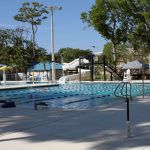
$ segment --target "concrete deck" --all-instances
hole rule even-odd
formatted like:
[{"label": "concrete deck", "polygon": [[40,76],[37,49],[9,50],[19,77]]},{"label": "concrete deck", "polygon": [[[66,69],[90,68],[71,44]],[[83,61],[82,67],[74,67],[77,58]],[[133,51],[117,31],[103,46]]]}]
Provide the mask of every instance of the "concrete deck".
[{"label": "concrete deck", "polygon": [[46,110],[40,109],[36,111],[31,109],[19,108],[10,108],[6,109],[0,108],[0,150],[12,150],[10,149],[18,150],[79,150],[150,150],[150,103],[149,96],[145,97],[144,101],[143,99],[134,100],[130,102],[131,126],[131,137],[127,139],[126,116],[126,103],[122,101],[116,104],[111,104],[107,106],[100,106],[96,108],[91,110],[71,111],[58,111]]},{"label": "concrete deck", "polygon": [[56,83],[36,83],[34,84],[19,84],[15,85],[17,84],[12,85],[14,84],[10,85],[0,85],[0,90],[14,89],[26,88],[37,87],[41,87],[52,86],[56,86],[60,84]]},{"label": "concrete deck", "polygon": [[[36,83],[36,81],[33,85],[32,83],[30,84],[26,84],[26,81],[7,81],[8,85],[4,85],[0,84],[0,90],[11,89],[25,88],[36,87],[48,86],[52,86],[59,85],[59,83],[53,83],[49,82],[45,83],[40,82],[42,83]],[[117,84],[121,82],[122,81],[92,81],[94,82],[88,81],[82,81],[82,83],[117,83]],[[143,81],[141,80],[134,80],[130,81],[131,85],[133,83],[138,83],[143,84]],[[150,83],[150,80],[144,80],[144,83]],[[22,84],[23,83],[25,84]]]}]

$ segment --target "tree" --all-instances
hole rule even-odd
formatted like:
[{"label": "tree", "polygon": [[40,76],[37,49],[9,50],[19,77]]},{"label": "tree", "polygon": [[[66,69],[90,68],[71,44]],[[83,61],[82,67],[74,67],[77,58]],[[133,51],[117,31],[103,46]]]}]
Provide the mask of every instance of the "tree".
[{"label": "tree", "polygon": [[23,61],[24,63],[24,59],[23,57],[25,52],[24,47],[25,34],[27,34],[28,31],[26,29],[22,28],[18,28],[14,29],[0,29],[0,36],[2,40],[1,39],[0,50],[0,62],[3,62],[5,64],[10,65],[16,68],[23,70],[24,66]]},{"label": "tree", "polygon": [[36,54],[36,59],[33,60],[32,57],[31,52],[32,54],[32,42],[28,40],[27,41],[28,30],[27,30],[23,28],[18,28],[14,29],[0,29],[0,61],[1,63],[13,66],[16,70],[19,70],[23,72],[26,72],[28,67],[34,63],[37,62],[39,62],[40,58],[46,57],[47,53],[45,49],[40,47],[36,46],[37,56]]},{"label": "tree", "polygon": [[131,25],[133,29],[133,33],[135,37],[139,39],[144,43],[148,44],[150,48],[150,1],[148,0],[137,0],[135,1],[130,1],[127,3],[130,8],[132,13],[129,14],[127,11],[127,15],[131,18],[133,18],[131,19],[133,20],[129,19],[133,22],[129,24]]},{"label": "tree", "polygon": [[74,60],[75,59],[80,57],[81,56],[85,56],[91,54],[91,51],[89,50],[83,50],[76,48],[63,48],[59,50],[58,53],[56,53],[55,57],[57,62],[61,62],[61,57],[63,57],[63,61],[66,63],[68,63]]},{"label": "tree", "polygon": [[113,62],[112,51],[111,53],[112,49],[112,43],[111,42],[107,42],[104,46],[103,53],[106,57],[108,59],[109,63],[112,63]]},{"label": "tree", "polygon": [[48,14],[47,8],[41,4],[37,2],[32,2],[31,4],[28,2],[24,3],[23,2],[22,8],[19,9],[19,13],[15,16],[14,17],[15,20],[23,22],[27,22],[27,23],[31,24],[32,32],[32,42],[33,56],[35,57],[36,54],[35,49],[35,37],[37,30],[37,26],[41,24],[43,20],[47,18],[45,15],[46,14]]},{"label": "tree", "polygon": [[[147,55],[148,49],[150,52],[150,1],[148,0],[117,0],[116,2],[118,6],[118,10],[120,11],[120,14],[123,14],[127,16],[128,20],[128,26],[127,30],[128,37],[128,41],[134,49],[133,49],[130,47],[133,52],[133,55],[135,55],[135,58],[144,60],[144,55]],[[137,55],[137,58],[136,57]]]},{"label": "tree", "polygon": [[127,13],[126,14],[131,18],[130,21],[131,22],[130,25],[132,29],[132,33],[130,35],[130,40],[131,40],[133,45],[135,49],[143,49],[142,54],[147,53],[148,50],[149,52],[149,65],[150,63],[150,1],[148,0],[138,0],[134,1],[128,1],[127,6],[131,8],[130,9],[132,13],[130,13],[126,10]]},{"label": "tree", "polygon": [[[129,56],[127,52],[128,48],[128,45],[124,44],[118,44],[116,47],[116,53],[117,51],[116,57],[116,61],[117,63],[115,64],[118,64],[122,62],[125,63],[127,63],[128,56]],[[103,53],[106,57],[110,64],[113,62],[113,58],[111,53],[112,47],[113,44],[111,42],[107,42],[104,46]]]},{"label": "tree", "polygon": [[90,11],[81,13],[81,18],[84,23],[85,22],[90,26],[94,27],[94,29],[100,33],[105,39],[110,40],[113,44],[113,50],[112,52],[114,60],[115,66],[116,64],[116,45],[121,43],[121,42],[125,43],[127,41],[128,17],[124,14],[119,12],[121,11],[118,8],[118,0],[96,0],[96,4],[91,7]]},{"label": "tree", "polygon": [[26,65],[27,67],[37,63],[41,61],[43,61],[43,58],[45,61],[46,57],[48,61],[47,55],[47,51],[43,48],[42,48],[37,45],[36,48],[36,58],[35,56],[33,60],[31,55],[32,49],[32,42],[28,40],[25,40],[24,43],[24,53],[23,57]]}]

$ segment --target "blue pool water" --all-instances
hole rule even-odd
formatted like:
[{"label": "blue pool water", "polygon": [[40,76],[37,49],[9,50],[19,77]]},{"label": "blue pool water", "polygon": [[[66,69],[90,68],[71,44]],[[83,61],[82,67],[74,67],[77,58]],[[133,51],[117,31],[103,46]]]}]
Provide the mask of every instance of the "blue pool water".
[{"label": "blue pool water", "polygon": [[[37,88],[16,89],[12,90],[1,90],[0,93],[0,100],[13,101],[19,106],[21,106],[21,105],[26,107],[33,108],[34,103],[39,101],[43,101],[47,103],[50,108],[75,109],[83,109],[95,106],[109,103],[114,101],[121,100],[113,94],[117,86],[117,84],[100,83],[94,83],[92,84],[68,84],[56,86],[43,87]],[[140,84],[132,84],[132,96],[135,96],[142,95],[142,85]],[[144,87],[144,93],[146,93],[150,92],[150,84],[146,84]]]}]

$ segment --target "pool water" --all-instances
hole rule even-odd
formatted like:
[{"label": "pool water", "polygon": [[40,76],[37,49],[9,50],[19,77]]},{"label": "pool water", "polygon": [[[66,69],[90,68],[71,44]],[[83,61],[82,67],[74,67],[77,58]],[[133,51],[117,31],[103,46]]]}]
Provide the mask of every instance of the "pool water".
[{"label": "pool water", "polygon": [[[79,84],[75,83],[77,84],[66,84],[57,86],[53,86],[36,88],[17,89],[11,90],[1,90],[0,93],[0,100],[13,101],[19,106],[27,107],[29,108],[33,108],[34,103],[40,101],[45,102],[47,103],[49,108],[58,109],[58,108],[63,109],[85,109],[90,107],[94,107],[98,105],[107,104],[111,102],[122,100],[116,96],[115,97],[114,92],[117,86],[117,84],[99,83]],[[132,96],[135,96],[142,95],[142,85],[140,84],[132,84]],[[150,84],[146,84],[144,87],[144,93],[146,93],[150,92]]]}]

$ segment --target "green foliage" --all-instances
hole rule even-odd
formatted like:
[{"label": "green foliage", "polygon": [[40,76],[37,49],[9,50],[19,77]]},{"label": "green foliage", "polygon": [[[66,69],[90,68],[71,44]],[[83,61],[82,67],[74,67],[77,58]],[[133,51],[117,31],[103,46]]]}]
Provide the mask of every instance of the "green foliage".
[{"label": "green foliage", "polygon": [[121,63],[127,63],[127,61],[129,58],[129,56],[130,52],[127,52],[129,47],[128,46],[127,44],[118,44],[116,47],[117,54],[116,57],[116,61],[118,65]]},{"label": "green foliage", "polygon": [[106,43],[104,46],[103,53],[109,60],[109,62],[113,62],[112,52],[112,48],[113,44],[110,42]]},{"label": "green foliage", "polygon": [[106,1],[108,0],[96,0],[96,2],[95,4],[88,13],[83,12],[81,15],[81,19],[85,22],[89,23],[92,27],[93,26],[96,31],[97,31],[105,38],[112,41],[112,43],[116,45],[123,41],[124,42],[128,41],[127,40],[127,36],[126,31],[128,27],[128,19],[125,14],[120,14],[120,9],[119,11],[117,1],[112,0]]},{"label": "green foliage", "polygon": [[58,53],[56,53],[55,57],[57,62],[61,62],[62,57],[63,58],[63,62],[67,63],[73,61],[75,59],[80,57],[81,56],[85,56],[91,54],[91,51],[89,50],[83,50],[76,48],[77,49],[69,48],[63,48],[59,50]]},{"label": "green foliage", "polygon": [[[130,39],[134,41],[133,45],[134,44],[139,43],[139,45],[143,44],[147,44],[149,48],[150,51],[150,1],[146,0],[139,0],[141,1],[130,2],[132,3],[131,7],[133,11],[134,10],[131,15],[132,19],[133,18],[132,22],[134,22],[134,27],[133,31],[131,35],[133,37]],[[130,3],[129,4],[130,6]]]},{"label": "green foliage", "polygon": [[127,40],[128,21],[128,17],[124,14],[119,12],[121,11],[118,8],[118,1],[114,0],[96,0],[95,5],[92,6],[89,12],[84,12],[81,14],[81,18],[83,22],[87,22],[89,26],[91,26],[106,39],[111,41],[113,44],[112,54],[115,56],[113,58],[115,63],[116,60],[116,48],[115,50],[116,45],[122,43],[120,42],[124,42],[124,44]]},{"label": "green foliage", "polygon": [[33,52],[33,56],[34,58],[36,54],[35,49],[35,35],[37,31],[37,26],[41,24],[43,20],[47,18],[48,17],[44,15],[49,13],[48,12],[48,11],[46,6],[42,6],[44,5],[37,2],[33,2],[29,3],[30,2],[25,2],[24,4],[23,2],[21,9],[20,7],[19,12],[18,14],[14,16],[14,19],[18,21],[25,22],[31,24],[32,30],[32,46]]},{"label": "green foliage", "polygon": [[14,15],[14,19],[18,21],[25,22],[29,23],[33,25],[40,25],[42,21],[42,20],[47,18],[48,17],[42,15],[44,14],[48,14],[48,12],[45,6],[42,6],[44,5],[37,2],[33,2],[30,4],[29,2],[25,2],[24,4],[23,2],[22,8],[19,9],[19,15],[18,13],[15,17]]},{"label": "green foliage", "polygon": [[[128,20],[129,24],[128,37],[128,42],[132,44],[132,46],[134,49],[134,55],[135,55],[139,56],[137,58],[143,60],[146,56],[150,50],[150,1],[148,0],[137,0],[133,1],[129,0],[128,1],[124,0],[122,0],[120,4],[121,4],[119,8],[121,12],[127,15],[129,19]],[[122,4],[123,2],[123,6]]]},{"label": "green foliage", "polygon": [[34,60],[32,57],[32,42],[27,40],[25,37],[28,37],[25,35],[29,33],[28,32],[26,29],[20,28],[16,28],[18,29],[0,29],[0,38],[2,39],[0,43],[0,61],[1,63],[9,65],[15,67],[15,68],[24,72],[27,70],[28,66],[29,66],[34,63],[39,61],[40,58],[45,57],[47,53],[46,50],[37,46],[36,51],[36,56]]},{"label": "green foliage", "polygon": [[118,58],[121,54],[116,54],[118,50],[117,51],[118,47],[117,45],[121,44],[121,45],[127,42],[132,44],[132,45],[136,50],[139,49],[143,49],[142,55],[143,54],[144,55],[145,51],[146,53],[148,48],[150,52],[150,1],[148,0],[100,0],[96,0],[95,4],[91,8],[88,12],[84,12],[81,14],[81,18],[83,22],[88,24],[88,26],[91,26],[106,39],[112,42],[114,49],[107,46],[103,49],[108,49],[110,50],[104,50],[107,54],[111,61],[112,59],[112,54],[115,54],[116,63]]}]

